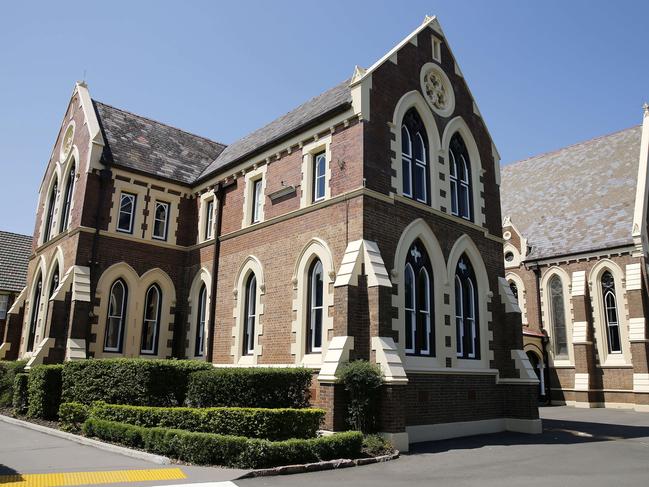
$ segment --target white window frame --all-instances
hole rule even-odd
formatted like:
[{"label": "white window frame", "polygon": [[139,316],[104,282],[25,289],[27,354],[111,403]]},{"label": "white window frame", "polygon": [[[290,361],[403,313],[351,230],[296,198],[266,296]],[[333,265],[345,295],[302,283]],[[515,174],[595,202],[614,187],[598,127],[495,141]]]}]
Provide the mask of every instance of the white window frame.
[{"label": "white window frame", "polygon": [[[310,300],[309,304],[310,324],[310,351],[307,353],[321,353],[323,338],[325,305],[325,288],[324,269],[322,261],[318,259],[309,276],[310,280],[309,284],[310,288]],[[319,306],[316,305],[316,282],[315,278],[317,265],[319,267],[319,271],[322,281],[322,304]],[[321,314],[320,346],[316,348],[315,343],[317,335],[315,328],[316,317],[319,310]]]},{"label": "white window frame", "polygon": [[[134,223],[136,210],[137,200],[137,195],[123,190],[120,194],[118,211],[117,213],[116,230],[123,233],[134,234]],[[122,202],[125,197],[132,199],[132,203],[129,222],[129,227],[128,229],[120,227],[121,216],[123,212],[122,207]]]},{"label": "white window frame", "polygon": [[[315,203],[325,199],[326,195],[327,177],[327,167],[328,163],[326,155],[326,151],[321,151],[313,156],[313,175],[312,202]],[[321,163],[323,166],[323,174],[319,175],[318,170]],[[318,191],[320,181],[322,181],[322,194]]]},{"label": "white window frame", "polygon": [[431,317],[430,313],[431,309],[431,302],[430,298],[431,294],[431,281],[430,276],[426,268],[422,267],[419,272],[423,272],[426,278],[425,300],[426,306],[426,310],[421,309],[418,312],[424,315],[425,319],[426,327],[426,348],[421,350],[420,354],[424,356],[431,354]]},{"label": "white window frame", "polygon": [[[168,238],[169,218],[171,206],[170,203],[162,201],[156,200],[154,206],[153,219],[152,238],[158,240],[166,241]],[[156,235],[156,222],[163,221],[163,235]],[[165,208],[165,216],[164,220],[160,220],[157,217],[157,211],[160,206]]]},{"label": "white window frame", "polygon": [[243,345],[242,356],[253,356],[255,353],[256,329],[258,319],[257,306],[257,277],[253,272],[252,276],[248,276],[246,279],[244,310],[245,324],[244,322]]},{"label": "white window frame", "polygon": [[410,263],[406,263],[404,270],[404,300],[407,295],[406,286],[406,276],[410,276],[412,280],[411,299],[410,303],[405,302],[404,311],[405,309],[404,316],[407,321],[410,315],[411,324],[411,341],[412,347],[410,348],[405,347],[405,352],[412,354],[415,352],[416,344],[415,346],[416,332],[416,311],[415,307],[416,301],[416,287],[414,271]]},{"label": "white window frame", "polygon": [[194,357],[203,357],[205,354],[205,329],[207,313],[207,287],[205,283],[201,282],[198,295],[198,313],[196,317],[196,327],[197,325],[194,344]]},{"label": "white window frame", "polygon": [[[264,164],[250,171],[245,174],[244,194],[243,209],[242,228],[244,228],[264,222],[265,220],[266,184],[267,184],[266,177],[267,165]],[[260,194],[261,198],[255,199],[255,184],[261,180]]]},{"label": "white window frame", "polygon": [[252,185],[252,201],[251,224],[259,223],[262,221],[264,192],[263,189],[263,183],[262,178],[258,178],[251,181]]},{"label": "white window frame", "polygon": [[[407,162],[408,174],[402,174],[402,194],[407,197],[412,198],[413,192],[413,176],[412,172],[413,158],[413,151],[412,136],[408,128],[405,124],[402,124],[401,129],[402,144],[401,153],[401,160],[402,172],[403,170],[403,161]],[[403,152],[403,135],[404,129],[408,137],[408,144],[409,152],[407,153]],[[409,192],[405,192],[405,182],[408,181]]]},{"label": "white window frame", "polygon": [[[140,354],[147,355],[154,355],[157,353],[156,346],[158,338],[160,322],[160,316],[162,308],[162,292],[156,284],[151,284],[148,288],[145,294],[142,333],[140,348]],[[157,294],[157,304],[154,318],[147,318],[149,294],[153,289]],[[144,329],[147,324],[152,325],[154,330],[152,343],[153,347],[150,349],[146,349],[143,347],[144,343]]]},{"label": "white window frame", "polygon": [[[104,335],[103,352],[122,352],[122,340],[125,330],[126,325],[125,321],[127,309],[128,297],[128,289],[127,285],[123,279],[116,279],[111,286],[108,295],[108,304],[106,314],[106,325],[104,331]],[[122,287],[123,293],[120,308],[120,315],[111,315],[110,301],[114,287],[119,283]],[[108,331],[111,318],[120,318],[120,324],[118,330],[117,347],[108,347],[107,345]]]},{"label": "white window frame", "polygon": [[[300,207],[303,208],[313,204],[316,204],[331,198],[331,190],[330,186],[331,176],[331,165],[332,157],[331,150],[332,136],[328,135],[323,137],[302,146],[302,173],[301,188]],[[315,158],[324,152],[325,161],[324,184],[324,196],[316,198],[315,192]]]}]

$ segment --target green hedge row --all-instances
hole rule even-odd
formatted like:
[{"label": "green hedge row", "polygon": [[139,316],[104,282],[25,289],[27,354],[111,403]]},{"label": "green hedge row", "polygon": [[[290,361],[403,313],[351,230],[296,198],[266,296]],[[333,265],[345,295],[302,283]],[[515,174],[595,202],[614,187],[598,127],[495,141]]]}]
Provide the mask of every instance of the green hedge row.
[{"label": "green hedge row", "polygon": [[149,428],[91,418],[84,423],[84,431],[86,435],[167,456],[186,462],[203,465],[217,465],[241,468],[265,468],[282,465],[305,463],[342,458],[358,458],[361,453],[363,435],[359,432],[348,432],[312,439],[297,439],[274,442],[266,440],[160,428]]},{"label": "green hedge row", "polygon": [[80,431],[84,423],[88,418],[91,406],[79,403],[62,403],[59,409],[59,424],[62,430],[74,432]]},{"label": "green hedge row", "polygon": [[28,379],[29,377],[27,373],[19,373],[14,377],[13,393],[12,404],[15,414],[23,415],[27,412],[28,404]]},{"label": "green hedge row", "polygon": [[22,373],[27,362],[25,361],[0,361],[0,407],[11,407],[13,400],[13,389],[15,377],[17,374]]},{"label": "green hedge row", "polygon": [[190,376],[187,394],[187,404],[194,407],[218,407],[223,406],[236,407],[269,408],[304,408],[309,406],[310,396],[309,392],[312,376],[312,370],[304,368],[213,368],[213,369],[194,373]]},{"label": "green hedge row", "polygon": [[39,365],[30,370],[28,378],[28,404],[27,415],[31,417],[47,419],[53,420],[57,419],[59,407],[61,402],[61,386],[63,365]]},{"label": "green hedge row", "polygon": [[211,369],[212,365],[202,361],[179,360],[108,359],[84,360],[65,363],[63,373],[63,402],[76,402],[90,404],[96,401],[104,401],[108,403],[157,406],[176,406],[184,403],[190,374],[197,371]]},{"label": "green hedge row", "polygon": [[183,407],[177,408],[113,405],[98,403],[92,406],[90,416],[93,418],[145,427],[158,427],[252,438],[261,438],[275,441],[293,438],[314,438],[324,418],[325,411],[321,409],[291,409],[231,408],[191,408]]}]

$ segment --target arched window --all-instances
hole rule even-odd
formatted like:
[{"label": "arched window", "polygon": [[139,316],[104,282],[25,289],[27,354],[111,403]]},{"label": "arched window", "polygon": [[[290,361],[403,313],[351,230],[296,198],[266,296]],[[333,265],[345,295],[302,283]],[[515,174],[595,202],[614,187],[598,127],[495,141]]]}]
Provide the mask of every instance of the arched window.
[{"label": "arched window", "polygon": [[471,168],[469,156],[465,143],[460,135],[456,132],[451,139],[449,152],[450,164],[451,213],[462,218],[473,221],[472,182]]},{"label": "arched window", "polygon": [[159,331],[161,305],[162,297],[160,288],[157,284],[153,284],[148,289],[145,296],[144,314],[142,332],[141,354],[146,354],[153,355],[157,354],[157,346]]},{"label": "arched window", "polygon": [[457,264],[455,276],[455,305],[456,325],[457,357],[465,359],[480,359],[477,292],[475,274],[470,261],[466,255],[462,255]]},{"label": "arched window", "polygon": [[71,167],[69,172],[68,177],[66,184],[64,198],[63,207],[61,215],[61,221],[59,229],[60,233],[64,231],[68,228],[70,215],[72,197],[74,189],[75,177],[75,164],[73,163]]},{"label": "arched window", "polygon": [[110,291],[107,316],[105,334],[104,351],[109,352],[121,352],[126,318],[126,310],[128,294],[128,289],[125,283],[122,279],[118,279],[113,284]]},{"label": "arched window", "polygon": [[403,194],[420,202],[429,204],[428,185],[429,177],[428,154],[428,144],[427,137],[424,125],[419,115],[415,109],[411,108],[405,115],[401,129],[402,147],[402,166]]},{"label": "arched window", "polygon": [[434,336],[433,287],[431,262],[421,241],[417,239],[413,243],[408,252],[404,269],[405,319],[405,350],[407,354],[433,356],[435,351]]},{"label": "arched window", "polygon": [[568,357],[567,331],[566,324],[563,285],[561,279],[558,275],[554,275],[549,282],[550,306],[554,352],[556,357]]},{"label": "arched window", "polygon": [[203,356],[204,352],[204,343],[206,319],[207,307],[207,291],[206,286],[203,282],[200,289],[198,299],[198,312],[196,321],[195,356]]},{"label": "arched window", "polygon": [[30,320],[30,325],[26,351],[29,352],[33,351],[39,312],[41,300],[42,286],[42,275],[39,275],[32,299],[31,313]]},{"label": "arched window", "polygon": [[[52,299],[57,288],[59,284],[59,267],[57,262],[52,273],[52,276],[50,280],[47,299],[51,300]],[[49,319],[49,301],[46,305],[44,323],[46,327]]]},{"label": "arched window", "polygon": [[515,282],[513,281],[509,281],[509,286],[512,293],[518,302],[519,297],[518,292],[518,288]]},{"label": "arched window", "polygon": [[307,317],[307,338],[306,349],[307,353],[312,353],[321,352],[322,342],[323,310],[324,289],[323,284],[323,268],[322,263],[319,259],[315,259],[310,268],[308,276],[309,280],[308,301],[309,305]]},{"label": "arched window", "polygon": [[607,332],[608,346],[609,353],[622,353],[621,344],[619,322],[614,278],[610,272],[606,271],[602,276],[601,280],[605,319]]},{"label": "arched window", "polygon": [[52,187],[48,202],[46,221],[44,231],[43,243],[48,242],[52,235],[52,227],[57,194],[58,188],[58,181],[55,181]]},{"label": "arched window", "polygon": [[256,304],[257,288],[256,277],[254,273],[251,273],[247,280],[245,291],[245,307],[244,311],[245,315],[245,323],[243,333],[243,344],[242,355],[252,355],[254,352],[254,346],[256,322]]}]

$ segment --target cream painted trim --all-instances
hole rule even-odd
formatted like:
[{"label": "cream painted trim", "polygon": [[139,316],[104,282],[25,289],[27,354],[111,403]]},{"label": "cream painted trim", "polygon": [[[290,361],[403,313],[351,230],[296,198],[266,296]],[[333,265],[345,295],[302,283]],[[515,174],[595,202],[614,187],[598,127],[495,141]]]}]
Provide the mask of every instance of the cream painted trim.
[{"label": "cream painted trim", "polygon": [[[449,78],[440,65],[432,62],[428,62],[423,65],[420,71],[420,88],[422,93],[426,93],[426,85],[425,78],[429,73],[433,72],[442,78],[442,82],[447,91],[447,105],[444,109],[439,109],[436,107],[427,99],[426,100],[430,108],[437,114],[442,117],[448,118],[455,112],[455,103],[454,88]],[[441,41],[439,41],[432,35],[433,40],[441,45]]]},{"label": "cream painted trim", "polygon": [[[632,365],[632,359],[629,335],[630,329],[629,325],[627,291],[625,287],[625,278],[623,270],[613,261],[605,259],[597,263],[591,270],[588,276],[588,283],[590,291],[591,308],[593,313],[595,340],[597,344],[599,359],[603,366],[622,365]],[[608,337],[606,328],[604,306],[601,285],[601,275],[607,270],[613,275],[615,286],[615,293],[619,323],[620,339],[622,350],[622,354],[611,354],[608,350]]]},{"label": "cream painted trim", "polygon": [[[505,269],[514,269],[520,267],[522,260],[523,260],[520,251],[514,245],[508,242],[503,245],[503,259],[504,263]],[[508,252],[512,252],[513,256],[514,256],[512,261],[508,262],[504,258],[504,257]]]},{"label": "cream painted trim", "polygon": [[[208,349],[207,345],[212,338],[209,335],[209,324],[211,305],[211,286],[212,280],[210,271],[203,265],[196,274],[192,282],[187,300],[190,310],[187,326],[187,345],[185,348],[185,357],[192,359],[204,359]],[[196,336],[197,330],[199,306],[199,293],[203,283],[206,288],[206,305],[204,339],[204,353],[201,357],[195,355]]]},{"label": "cream painted trim", "polygon": [[[216,197],[213,191],[208,191],[201,194],[199,202],[198,235],[198,243],[213,242],[215,237],[216,231],[215,227],[216,219],[215,215],[216,209]],[[208,204],[210,201],[214,201],[213,208],[211,236],[210,238],[206,238],[206,227],[208,215],[207,214]]]},{"label": "cream painted trim", "polygon": [[629,342],[646,342],[646,327],[645,318],[643,317],[641,318],[629,318]]},{"label": "cream painted trim", "polygon": [[594,259],[609,258],[616,256],[628,255],[632,255],[634,251],[634,246],[624,246],[618,248],[610,249],[606,249],[590,252],[579,253],[538,259],[525,259],[525,262],[533,262],[539,265],[551,267],[575,261],[592,260]]},{"label": "cream painted trim", "polygon": [[441,147],[440,137],[435,119],[428,103],[419,91],[413,90],[403,95],[396,105],[393,114],[392,120],[389,126],[392,136],[390,144],[391,150],[394,155],[391,159],[391,167],[394,174],[391,178],[391,185],[397,194],[412,201],[417,201],[412,198],[403,195],[402,152],[401,129],[405,114],[412,108],[416,109],[425,127],[428,140],[428,159],[429,177],[427,189],[430,205],[419,202],[423,206],[435,208],[440,211],[445,202],[440,195],[440,189],[447,189],[448,182],[441,182],[438,176],[440,169],[438,157]]},{"label": "cream painted trim", "polygon": [[408,379],[402,361],[399,355],[399,349],[393,339],[389,337],[379,337],[375,336],[371,338],[372,349],[376,354],[376,362],[380,367],[383,373],[385,382],[389,384],[408,384]]},{"label": "cream painted trim", "polygon": [[[177,236],[180,200],[179,196],[174,195],[151,188],[149,191],[148,216],[146,219],[147,227],[145,231],[144,238],[149,241],[164,242],[175,245],[177,240]],[[166,239],[153,238],[153,232],[155,221],[155,206],[158,201],[168,204],[167,227]]]},{"label": "cream painted trim", "polygon": [[[331,180],[331,167],[332,161],[331,150],[332,134],[321,138],[318,138],[302,147],[301,184],[300,207],[302,208],[324,200],[331,199],[331,194],[330,182]],[[317,201],[313,201],[313,181],[314,175],[313,170],[314,156],[324,150],[326,162],[325,179],[325,197]]]},{"label": "cream painted trim", "polygon": [[21,306],[25,303],[27,292],[27,286],[25,286],[18,295],[12,304],[12,305],[7,311],[7,315],[12,314],[17,314]]},{"label": "cream painted trim", "polygon": [[574,373],[574,391],[589,391],[589,373]]},{"label": "cream painted trim", "polygon": [[[451,305],[444,303],[444,294],[448,292],[448,282],[445,257],[438,240],[431,228],[423,219],[419,218],[410,223],[403,231],[398,241],[394,256],[394,267],[390,273],[394,288],[398,292],[392,295],[392,307],[397,309],[397,314],[392,319],[392,330],[398,332],[398,349],[403,365],[407,371],[416,370],[428,370],[444,366],[446,358],[453,358],[455,349],[453,345],[447,350],[444,340],[447,330],[444,324],[443,316],[451,313]],[[424,246],[431,262],[434,306],[435,314],[431,316],[435,345],[434,356],[424,357],[406,355],[405,348],[405,296],[403,275],[409,248],[416,239],[420,240]]]},{"label": "cream painted trim", "polygon": [[645,373],[633,373],[633,392],[638,392],[649,393],[649,374]]},{"label": "cream painted trim", "polygon": [[646,226],[648,206],[647,195],[647,190],[649,183],[649,172],[648,168],[649,162],[649,108],[646,104],[643,108],[643,118],[640,148],[637,181],[632,230],[632,233],[636,250],[641,252],[646,256],[649,252],[649,243],[647,239],[647,226]]},{"label": "cream painted trim", "polygon": [[379,250],[378,245],[374,242],[366,240],[357,240],[348,243],[336,279],[334,283],[334,287],[351,285],[356,286],[358,282],[358,277],[365,264],[365,274],[367,277],[367,287],[373,287],[378,286],[393,287]]},{"label": "cream painted trim", "polygon": [[[233,311],[234,325],[232,328],[232,344],[230,355],[233,356],[233,363],[240,365],[253,365],[258,363],[258,357],[262,355],[262,347],[260,340],[263,333],[263,325],[264,305],[262,298],[266,290],[263,268],[260,261],[254,256],[248,256],[242,264],[237,274],[233,291],[234,299],[234,306]],[[243,340],[245,309],[245,287],[248,277],[251,273],[255,274],[257,287],[255,312],[256,310],[256,318],[254,344],[254,349],[252,355],[243,355]]]},{"label": "cream painted trim", "polygon": [[409,452],[409,434],[405,432],[395,433],[381,432],[378,434],[391,443],[394,448],[400,452]]},{"label": "cream painted trim", "polygon": [[642,271],[640,262],[636,262],[634,263],[626,265],[626,287],[627,291],[638,290],[642,290]]},{"label": "cream painted trim", "polygon": [[327,352],[324,357],[318,378],[319,383],[335,383],[337,380],[337,374],[341,366],[349,360],[349,352],[354,348],[354,337],[350,336],[337,336],[332,338],[329,344]]},{"label": "cream painted trim", "polygon": [[[484,227],[486,223],[486,217],[483,211],[486,207],[486,203],[483,196],[484,192],[484,185],[482,178],[484,171],[482,161],[478,147],[472,132],[464,119],[460,116],[455,116],[445,127],[441,139],[441,145],[442,153],[445,159],[445,166],[447,174],[447,180],[450,173],[450,142],[454,133],[459,133],[465,143],[469,155],[471,168],[472,203],[473,220],[479,227]],[[451,214],[450,199],[446,210]],[[450,198],[450,184],[449,182],[447,194],[448,198]]]},{"label": "cream painted trim", "polygon": [[[335,271],[331,250],[325,241],[314,237],[307,244],[300,253],[292,276],[293,292],[292,310],[295,314],[291,326],[292,335],[291,354],[294,355],[296,364],[302,364],[306,366],[319,367],[327,351],[330,333],[333,329],[334,285]],[[307,316],[310,311],[308,302],[309,290],[309,270],[315,259],[319,259],[322,264],[323,272],[323,308],[322,341],[321,352],[306,354],[307,322]]]},{"label": "cream painted trim", "polygon": [[[266,191],[267,181],[266,174],[268,165],[264,164],[250,171],[245,174],[244,199],[243,205],[244,207],[242,223],[242,228],[253,227],[264,221],[264,211],[266,199]],[[262,201],[260,210],[259,221],[252,223],[253,208],[252,207],[254,199],[253,195],[254,187],[254,183],[260,179],[262,182],[262,193],[261,191]]]},{"label": "cream painted trim", "polygon": [[[567,272],[559,266],[554,266],[545,271],[541,278],[541,301],[542,307],[544,328],[548,333],[551,345],[548,349],[549,367],[566,366],[574,366],[574,355],[571,337],[573,336],[573,318],[571,294],[570,290],[571,284],[571,279]],[[551,308],[551,304],[548,298],[549,294],[549,280],[553,275],[558,275],[561,280],[564,296],[564,313],[566,324],[566,331],[568,354],[568,358],[555,358],[554,353],[553,334],[553,326]]]},{"label": "cream painted trim", "polygon": [[499,293],[502,299],[501,300],[505,307],[506,313],[522,313],[519,304],[510,287],[508,281],[504,278],[498,276]]},{"label": "cream painted trim", "polygon": [[507,272],[505,278],[508,281],[512,281],[516,284],[518,292],[518,304],[521,311],[521,319],[524,326],[528,324],[527,310],[527,306],[526,289],[523,280],[514,272]]},{"label": "cream painted trim", "polygon": [[[95,297],[100,299],[99,306],[95,306],[93,312],[98,318],[97,323],[90,326],[97,339],[89,345],[89,352],[94,352],[94,358],[138,357],[143,358],[165,358],[171,356],[171,347],[167,347],[167,341],[172,338],[172,333],[169,329],[173,326],[175,318],[170,309],[176,305],[175,286],[167,274],[159,268],[150,269],[140,277],[134,269],[124,262],[120,262],[106,269],[99,279]],[[119,277],[125,282],[128,288],[126,312],[122,342],[122,352],[104,352],[105,331],[108,311],[108,302],[112,285]],[[162,291],[162,298],[157,355],[140,354],[141,344],[145,294],[149,286],[156,283]]]},{"label": "cream painted trim", "polygon": [[450,297],[449,303],[455,303],[455,287],[454,283],[456,266],[461,256],[466,253],[473,267],[476,279],[479,312],[480,359],[459,359],[456,355],[456,345],[457,341],[455,321],[455,313],[454,304],[451,308],[451,324],[450,331],[452,347],[452,366],[462,368],[488,368],[495,355],[489,345],[493,340],[493,331],[489,329],[488,323],[492,323],[492,314],[489,310],[489,305],[492,301],[493,293],[489,286],[488,274],[479,249],[467,234],[463,234],[455,243],[449,253],[447,271],[448,293]]}]

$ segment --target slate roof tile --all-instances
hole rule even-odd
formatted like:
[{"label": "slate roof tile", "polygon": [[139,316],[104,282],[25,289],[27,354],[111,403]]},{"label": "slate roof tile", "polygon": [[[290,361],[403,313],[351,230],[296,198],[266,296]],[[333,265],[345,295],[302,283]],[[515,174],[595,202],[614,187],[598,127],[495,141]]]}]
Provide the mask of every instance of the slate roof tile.
[{"label": "slate roof tile", "polygon": [[28,267],[28,261],[32,251],[32,237],[25,235],[2,231],[0,231],[0,290],[5,291],[20,291],[25,287]]}]

